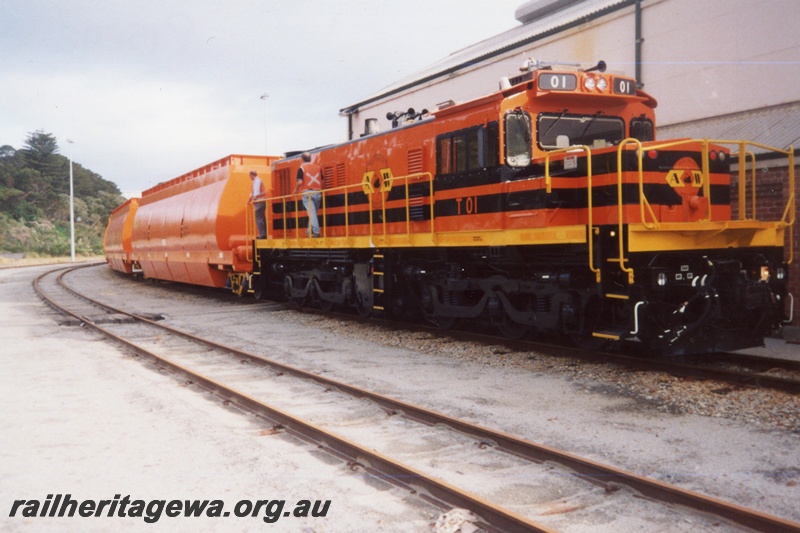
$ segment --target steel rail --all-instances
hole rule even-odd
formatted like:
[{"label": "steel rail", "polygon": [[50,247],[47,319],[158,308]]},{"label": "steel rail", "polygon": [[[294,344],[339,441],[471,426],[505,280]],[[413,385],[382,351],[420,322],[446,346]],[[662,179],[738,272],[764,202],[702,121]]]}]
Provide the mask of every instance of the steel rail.
[{"label": "steel rail", "polygon": [[[627,486],[647,497],[660,501],[680,505],[704,513],[708,513],[757,531],[772,532],[800,532],[800,524],[728,502],[645,477],[614,467],[606,465],[560,450],[452,417],[310,372],[284,363],[280,363],[249,352],[197,337],[192,334],[96,301],[99,305],[116,313],[123,314],[188,339],[231,353],[260,365],[267,366],[276,371],[311,380],[354,396],[371,400],[389,413],[401,413],[410,418],[432,425],[442,424],[519,457],[535,462],[552,461],[576,472],[575,476],[605,488],[609,491],[616,490],[615,484]],[[65,289],[77,294],[74,290],[64,285]]]},{"label": "steel rail", "polygon": [[[483,333],[453,329],[445,330],[412,323],[382,322],[378,321],[382,326],[398,328],[413,328],[442,338],[495,345],[499,344],[516,351],[547,350],[543,355],[558,357],[570,357],[593,363],[607,362],[643,371],[659,371],[682,377],[686,377],[704,380],[715,380],[737,386],[778,390],[792,394],[800,394],[800,380],[755,372],[741,371],[712,367],[702,363],[682,362],[666,359],[649,358],[621,353],[599,352],[559,344],[525,340],[512,340]],[[737,354],[718,353],[702,357],[711,362],[739,365],[758,366],[762,368],[777,368],[792,372],[800,372],[800,362],[790,360]],[[363,323],[363,318],[345,314],[336,314],[337,318]],[[309,309],[305,312],[315,313],[319,310]],[[702,359],[691,357],[688,361]],[[331,312],[324,315],[331,316]]]},{"label": "steel rail", "polygon": [[[41,292],[39,281],[49,272],[34,280],[35,291],[52,307],[60,312],[81,320],[84,325],[157,364],[177,373],[228,402],[267,420],[280,429],[288,428],[292,434],[336,456],[346,460],[351,469],[363,468],[371,475],[410,491],[446,510],[453,508],[467,508],[481,518],[480,524],[490,531],[505,532],[536,532],[555,533],[553,529],[504,508],[414,468],[299,418],[163,357],[126,339],[95,323],[70,311]],[[198,343],[229,352],[239,352],[234,349],[197,337],[111,307],[79,294],[65,286],[75,296],[132,317]],[[267,361],[257,356],[252,356],[262,361]]]}]

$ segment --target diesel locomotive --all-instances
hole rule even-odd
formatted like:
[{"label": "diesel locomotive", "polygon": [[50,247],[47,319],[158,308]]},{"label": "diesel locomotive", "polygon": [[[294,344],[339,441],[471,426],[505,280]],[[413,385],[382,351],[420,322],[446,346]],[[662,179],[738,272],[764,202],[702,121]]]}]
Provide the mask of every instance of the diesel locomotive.
[{"label": "diesel locomotive", "polygon": [[[647,352],[668,355],[711,352],[756,346],[792,316],[793,298],[787,291],[788,265],[792,262],[791,230],[795,220],[793,151],[741,140],[656,139],[655,99],[637,87],[635,79],[605,70],[603,63],[588,69],[530,63],[523,73],[503,80],[498,91],[472,101],[442,106],[433,111],[392,113],[393,129],[308,151],[321,173],[320,238],[311,238],[301,193],[294,193],[302,161],[298,154],[261,159],[257,169],[267,185],[267,237],[255,238],[252,209],[246,208],[249,182],[239,178],[238,207],[225,214],[211,201],[224,187],[205,197],[188,191],[208,187],[210,169],[141,197],[136,210],[128,203],[113,213],[106,238],[110,266],[118,270],[215,286],[324,308],[351,307],[364,316],[419,317],[444,329],[462,322],[491,326],[512,339],[530,334],[568,336],[581,346],[594,347],[620,340],[639,341]],[[775,216],[758,207],[754,172],[757,155],[766,152],[785,157],[789,171],[786,202]],[[207,239],[199,239],[181,211],[202,212]],[[162,270],[192,264],[204,275],[177,277]],[[132,224],[129,251],[123,250],[123,225]],[[151,231],[157,217],[171,241]],[[238,155],[242,174],[257,162]],[[150,205],[148,222],[140,221],[145,205]],[[226,228],[224,235],[215,236],[213,224]]]}]

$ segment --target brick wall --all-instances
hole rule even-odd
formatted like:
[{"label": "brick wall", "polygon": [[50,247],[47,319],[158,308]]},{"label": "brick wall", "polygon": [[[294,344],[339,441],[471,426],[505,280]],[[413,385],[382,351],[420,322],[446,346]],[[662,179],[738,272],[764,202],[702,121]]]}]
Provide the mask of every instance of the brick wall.
[{"label": "brick wall", "polygon": [[[788,166],[768,166],[756,170],[756,215],[759,220],[772,221],[781,219],[785,208],[789,193]],[[800,269],[800,234],[796,222],[793,234],[794,259],[789,270],[789,292],[795,296],[795,311],[792,325],[796,326],[800,325]],[[732,175],[731,185],[732,219],[738,219],[738,173]],[[752,216],[749,197],[751,190],[749,183],[751,178],[748,176],[748,186],[747,190],[748,200],[746,211],[748,216]],[[795,198],[795,206],[800,205],[797,197],[800,190],[796,183]],[[795,170],[795,181],[800,177],[800,165],[796,165]],[[790,237],[790,232],[786,231],[786,252],[788,258],[788,241]]]}]

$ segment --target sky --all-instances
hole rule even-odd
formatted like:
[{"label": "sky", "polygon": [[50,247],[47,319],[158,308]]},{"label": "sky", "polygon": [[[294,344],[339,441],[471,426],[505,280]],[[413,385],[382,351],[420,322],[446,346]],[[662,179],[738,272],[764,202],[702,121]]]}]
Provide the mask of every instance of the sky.
[{"label": "sky", "polygon": [[231,154],[277,154],[346,140],[346,119],[338,116],[339,110],[460,49],[519,25],[513,13],[525,0],[165,0],[1,0],[0,5],[0,144],[20,149],[31,132],[42,131],[57,138],[60,153],[118,185],[125,196],[139,195],[140,191]]}]

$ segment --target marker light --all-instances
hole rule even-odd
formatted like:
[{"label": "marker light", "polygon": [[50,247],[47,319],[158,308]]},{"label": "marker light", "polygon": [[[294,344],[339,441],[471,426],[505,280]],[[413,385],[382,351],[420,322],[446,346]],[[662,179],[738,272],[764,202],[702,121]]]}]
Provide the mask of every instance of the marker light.
[{"label": "marker light", "polygon": [[662,287],[666,285],[667,281],[667,274],[663,272],[659,272],[657,276],[657,284]]}]

